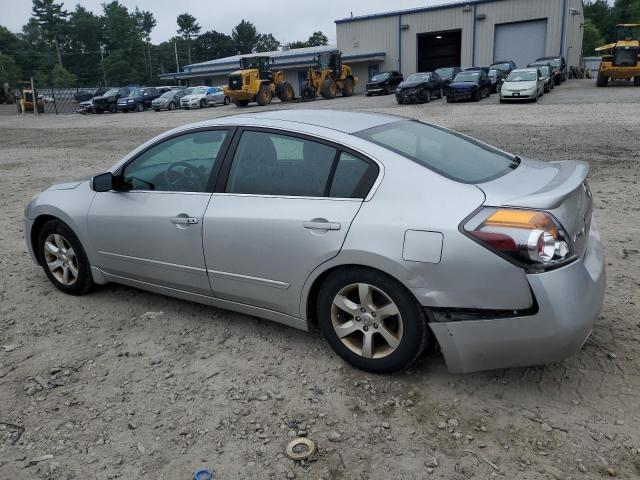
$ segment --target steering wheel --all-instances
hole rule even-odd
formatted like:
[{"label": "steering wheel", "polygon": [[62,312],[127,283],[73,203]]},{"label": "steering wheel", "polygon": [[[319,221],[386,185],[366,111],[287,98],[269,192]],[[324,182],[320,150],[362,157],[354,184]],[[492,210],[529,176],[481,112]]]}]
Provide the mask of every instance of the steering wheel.
[{"label": "steering wheel", "polygon": [[[207,181],[207,177],[203,172],[186,162],[181,161],[172,163],[164,172],[164,178],[166,183],[170,190],[175,191],[185,191],[192,192],[203,191],[206,189]],[[182,167],[181,171],[178,167]]]}]

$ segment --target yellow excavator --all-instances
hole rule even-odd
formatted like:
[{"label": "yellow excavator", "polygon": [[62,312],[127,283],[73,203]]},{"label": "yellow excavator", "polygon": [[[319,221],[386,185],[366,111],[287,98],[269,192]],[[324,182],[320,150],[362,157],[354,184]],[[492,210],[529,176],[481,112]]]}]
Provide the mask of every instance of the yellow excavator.
[{"label": "yellow excavator", "polygon": [[596,83],[598,87],[606,87],[610,79],[624,79],[631,80],[633,77],[635,86],[640,86],[640,24],[620,24],[616,26],[617,42],[595,48],[596,52],[607,52],[602,57]]},{"label": "yellow excavator", "polygon": [[339,93],[346,97],[353,95],[354,90],[357,79],[353,74],[351,67],[342,63],[342,54],[338,51],[332,52],[322,52],[317,58],[317,65],[313,66],[308,69],[307,78],[301,89],[301,96],[303,100],[311,100],[320,95],[326,99],[332,99]]},{"label": "yellow excavator", "polygon": [[284,74],[281,70],[272,71],[272,59],[268,56],[252,56],[240,58],[240,70],[232,72],[229,76],[228,85],[224,87],[224,92],[233,102],[237,107],[246,107],[249,103],[254,101],[259,105],[263,106],[271,103],[272,98],[276,96],[283,102],[293,101],[295,97],[294,89],[289,82],[285,81]]}]

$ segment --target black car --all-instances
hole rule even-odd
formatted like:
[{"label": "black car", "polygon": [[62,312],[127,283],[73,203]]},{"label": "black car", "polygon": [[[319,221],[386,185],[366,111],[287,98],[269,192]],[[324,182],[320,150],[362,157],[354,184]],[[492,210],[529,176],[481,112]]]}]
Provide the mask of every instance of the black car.
[{"label": "black car", "polygon": [[477,70],[466,70],[459,73],[448,87],[447,92],[447,102],[450,103],[457,100],[470,99],[477,102],[485,96],[489,97],[491,94],[491,82],[484,70],[479,69]]},{"label": "black car", "polygon": [[455,76],[461,71],[461,67],[442,67],[444,68],[439,68],[434,71],[440,78],[444,88],[449,85]]},{"label": "black car", "polygon": [[402,74],[396,71],[389,71],[375,74],[366,85],[365,89],[367,96],[371,96],[373,94],[388,94],[395,91],[396,87],[404,80]]},{"label": "black car", "polygon": [[550,64],[553,70],[555,85],[559,84],[567,79],[567,64],[565,58],[562,56],[552,56],[548,57],[543,57],[538,59],[530,65],[534,66],[541,65]]},{"label": "black car", "polygon": [[496,61],[489,66],[489,69],[494,69],[498,70],[502,72],[504,78],[506,78],[511,71],[517,68],[516,63],[512,60],[499,60],[501,61]]},{"label": "black car", "polygon": [[120,97],[125,97],[129,94],[130,90],[128,87],[114,88],[109,90],[103,95],[94,97],[92,100],[91,112],[101,114],[106,111],[113,113],[117,113],[117,102]]},{"label": "black car", "polygon": [[148,108],[151,108],[152,101],[161,95],[155,87],[136,87],[131,89],[129,96],[118,99],[117,106],[118,110],[123,112],[132,111],[136,111],[141,112]]},{"label": "black car", "polygon": [[492,93],[496,93],[500,91],[502,84],[506,78],[506,77],[500,69],[491,68],[488,73],[488,76],[491,81],[492,87]]},{"label": "black car", "polygon": [[100,87],[94,90],[77,90],[75,94],[74,93],[74,98],[76,102],[81,102],[88,101],[97,96],[102,96],[113,87]]},{"label": "black car", "polygon": [[535,62],[537,63],[528,64],[528,68],[537,68],[542,74],[546,79],[544,89],[545,93],[550,93],[551,90],[555,88],[555,76],[553,73],[553,68],[550,63]]},{"label": "black car", "polygon": [[399,84],[396,90],[396,99],[399,104],[406,103],[429,103],[433,97],[439,98],[443,98],[443,90],[442,81],[436,72],[419,72],[410,75],[408,78]]}]

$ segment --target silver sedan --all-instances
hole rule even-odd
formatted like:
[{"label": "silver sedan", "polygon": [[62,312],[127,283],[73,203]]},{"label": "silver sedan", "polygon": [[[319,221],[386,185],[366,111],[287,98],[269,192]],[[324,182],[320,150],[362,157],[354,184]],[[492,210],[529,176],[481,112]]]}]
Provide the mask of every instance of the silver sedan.
[{"label": "silver sedan", "polygon": [[338,355],[358,368],[374,372],[393,372],[408,367],[428,345],[438,344],[450,371],[460,372],[555,362],[578,351],[588,338],[602,305],[605,281],[603,250],[593,214],[592,194],[587,183],[588,165],[579,161],[541,162],[518,157],[447,129],[403,118],[380,114],[298,109],[234,115],[185,126],[159,135],[128,154],[111,169],[88,180],[54,185],[32,199],[25,209],[25,236],[30,253],[56,288],[73,295],[89,292],[94,286],[114,282],[273,320],[305,330],[315,322]]}]

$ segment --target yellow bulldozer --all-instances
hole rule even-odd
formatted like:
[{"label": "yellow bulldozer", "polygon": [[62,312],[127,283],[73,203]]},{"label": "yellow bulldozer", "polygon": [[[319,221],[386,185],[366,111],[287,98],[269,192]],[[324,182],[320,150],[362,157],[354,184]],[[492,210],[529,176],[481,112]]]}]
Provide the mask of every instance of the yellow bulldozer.
[{"label": "yellow bulldozer", "polygon": [[635,86],[640,86],[640,24],[620,24],[616,26],[617,42],[596,48],[596,52],[606,52],[601,61],[596,83],[598,87],[606,87],[610,79],[624,79],[629,80],[634,79]]},{"label": "yellow bulldozer", "polygon": [[301,96],[303,100],[311,100],[321,95],[325,99],[333,99],[338,93],[345,97],[352,96],[357,78],[353,74],[351,67],[342,63],[342,54],[338,51],[332,52],[322,52],[317,58],[317,65],[313,66],[308,69],[307,78],[301,89]]},{"label": "yellow bulldozer", "polygon": [[259,105],[263,106],[270,103],[275,95],[283,102],[295,100],[295,94],[292,85],[285,80],[283,72],[279,70],[272,71],[272,59],[267,56],[252,56],[240,58],[240,70],[232,72],[229,76],[228,85],[224,87],[224,92],[233,102],[237,107],[246,107],[249,103],[254,101]]}]

